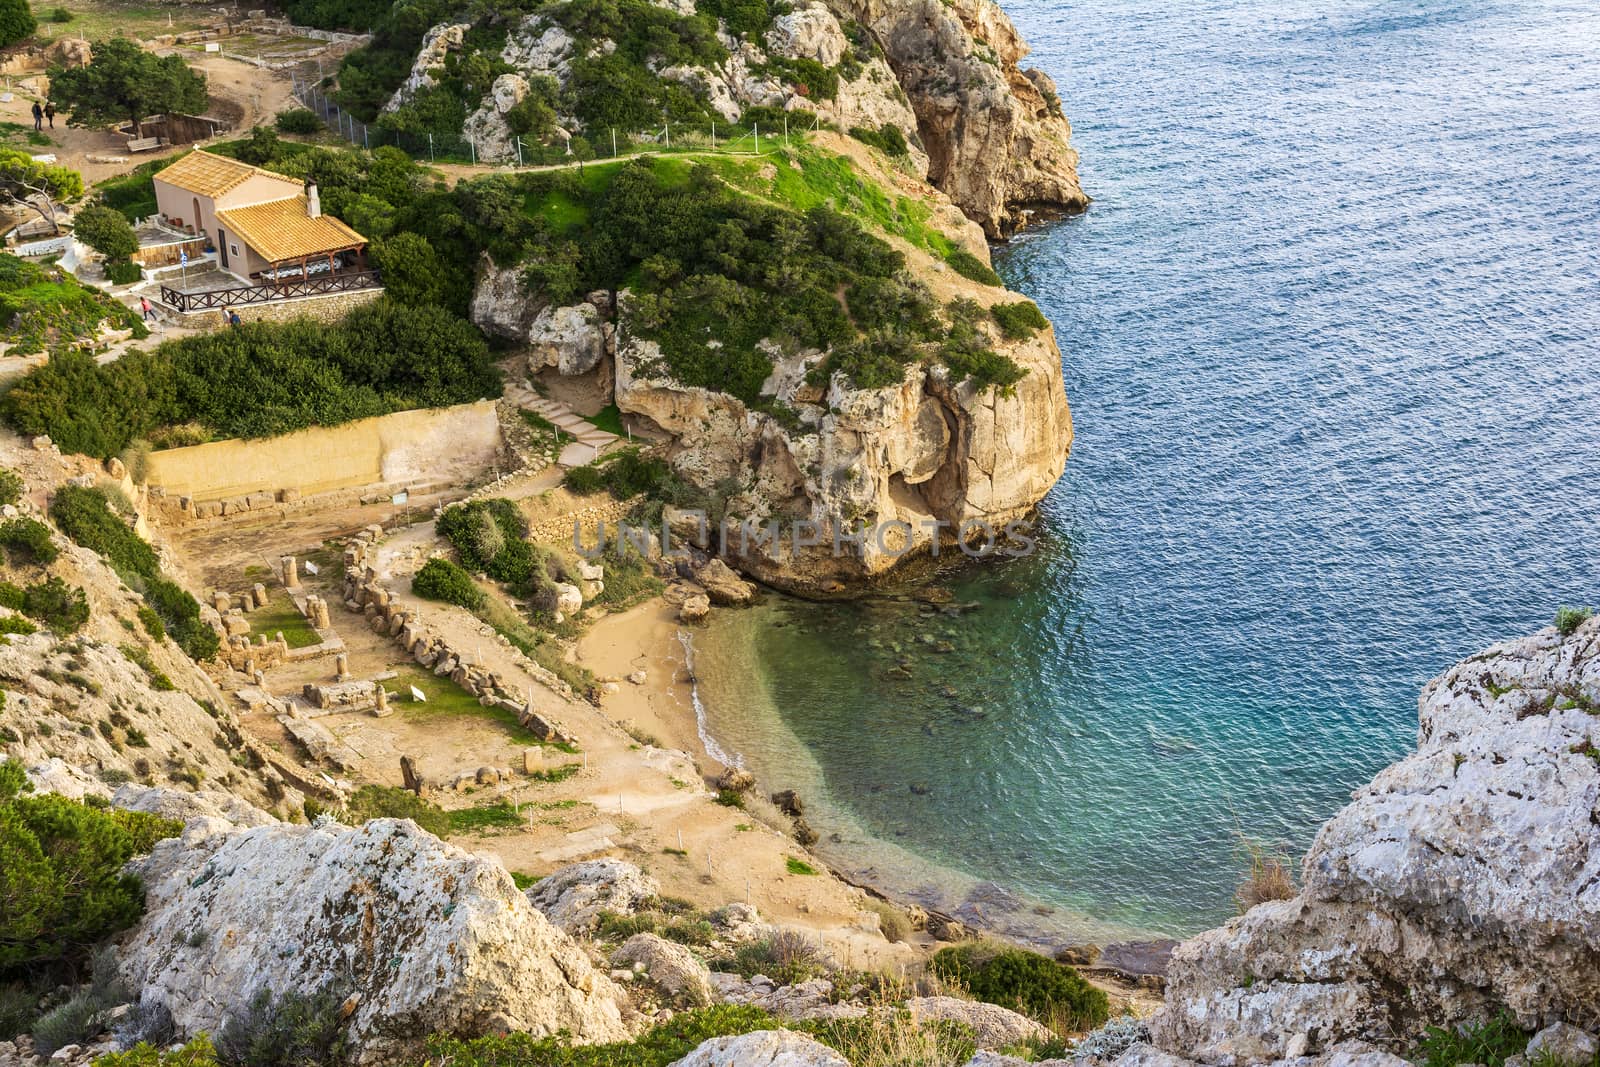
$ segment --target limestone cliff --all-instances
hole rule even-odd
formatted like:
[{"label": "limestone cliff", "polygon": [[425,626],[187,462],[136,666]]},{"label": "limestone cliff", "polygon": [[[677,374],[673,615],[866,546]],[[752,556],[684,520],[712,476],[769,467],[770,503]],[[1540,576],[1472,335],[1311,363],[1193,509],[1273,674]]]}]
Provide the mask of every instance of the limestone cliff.
[{"label": "limestone cliff", "polygon": [[[1059,352],[1049,325],[1024,338],[1007,338],[986,314],[978,325],[986,343],[1026,372],[1010,391],[954,382],[947,367],[932,360],[908,366],[903,382],[883,388],[858,388],[840,371],[819,385],[813,373],[827,356],[821,351],[767,349],[773,368],[760,393],[771,409],[758,411],[733,396],[673,381],[656,344],[630,329],[630,299],[625,292],[617,308],[603,292],[572,308],[542,308],[522,290],[516,272],[486,264],[477,288],[472,318],[485,329],[525,345],[529,372],[594,373],[638,430],[666,442],[665,450],[678,473],[718,501],[728,517],[717,546],[729,563],[773,586],[813,597],[847,594],[934,550],[956,554],[958,541],[1001,540],[1005,524],[1027,515],[1062,475],[1073,435]],[[882,157],[845,137],[822,134],[816,144],[848,156],[855,170],[886,190],[914,191],[931,219],[954,244],[987,257],[983,236],[942,194],[884,165]],[[962,277],[925,250],[883,234],[905,257],[907,272],[943,302],[967,299],[982,309],[1017,302],[1016,293]],[[763,536],[776,523],[778,536]]]},{"label": "limestone cliff", "polygon": [[880,44],[915,113],[921,141],[929,157],[929,179],[995,239],[1010,233],[1026,221],[1028,210],[1039,208],[1080,210],[1089,203],[1076,178],[1077,154],[1069,145],[1071,130],[1051,79],[1041,71],[1019,66],[1029,50],[1002,8],[991,0],[831,0],[836,12],[866,27]]},{"label": "limestone cliff", "polygon": [[1418,752],[1384,771],[1323,827],[1304,862],[1304,887],[1295,899],[1265,904],[1180,946],[1173,955],[1165,1007],[1150,1024],[1159,1054],[1145,1048],[1129,1054],[1123,1065],[1173,1063],[1172,1055],[1213,1065],[1267,1062],[1375,1047],[1406,1055],[1426,1026],[1478,1021],[1508,1010],[1525,1030],[1565,1024],[1593,1031],[1600,1027],[1600,620],[1591,620],[1564,638],[1553,629],[1496,646],[1461,663],[1430,683],[1421,695]]}]

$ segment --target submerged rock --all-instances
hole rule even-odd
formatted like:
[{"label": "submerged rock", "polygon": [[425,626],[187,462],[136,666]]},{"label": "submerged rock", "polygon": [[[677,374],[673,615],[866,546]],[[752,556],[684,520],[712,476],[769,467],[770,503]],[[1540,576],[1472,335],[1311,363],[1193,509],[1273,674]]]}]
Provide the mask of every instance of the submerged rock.
[{"label": "submerged rock", "polygon": [[218,1033],[229,1019],[244,1014],[257,993],[307,995],[326,990],[348,998],[348,1033],[359,1062],[378,1062],[416,1053],[426,1035],[437,1032],[476,1034],[513,1030],[543,1035],[565,1030],[583,1042],[623,1039],[622,993],[592,967],[584,951],[531,907],[501,866],[439,841],[408,820],[379,819],[354,830],[325,819],[314,826],[270,825],[234,831],[222,819],[198,818],[179,837],[161,843],[137,868],[148,890],[147,915],[126,939],[120,962],[123,977],[142,993],[142,1003],[164,1006],[182,1031]]}]

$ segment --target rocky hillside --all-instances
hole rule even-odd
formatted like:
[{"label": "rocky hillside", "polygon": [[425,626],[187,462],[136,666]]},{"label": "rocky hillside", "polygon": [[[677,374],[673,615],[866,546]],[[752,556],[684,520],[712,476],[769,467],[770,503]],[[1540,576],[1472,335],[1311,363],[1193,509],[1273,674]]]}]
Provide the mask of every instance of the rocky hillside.
[{"label": "rocky hillside", "polygon": [[0,756],[22,763],[37,786],[71,797],[108,797],[128,783],[212,790],[284,813],[299,809],[304,794],[274,766],[274,754],[246,738],[213,681],[164,633],[143,600],[99,555],[74,543],[57,530],[43,505],[70,479],[80,484],[106,484],[114,494],[121,483],[101,473],[89,460],[64,457],[49,446],[38,449],[7,448],[0,464],[19,470],[26,490],[17,502],[4,505],[0,528],[29,522],[49,535],[48,563],[12,545],[5,552],[0,584],[29,598],[24,607],[0,606]]},{"label": "rocky hillside", "polygon": [[1417,753],[1385,770],[1323,828],[1305,859],[1302,890],[1293,899],[1268,903],[1179,947],[1173,955],[1165,1007],[1151,1022],[1155,1048],[1132,1051],[1122,1064],[1244,1064],[1336,1055],[1345,1063],[1365,1049],[1407,1056],[1428,1027],[1483,1023],[1507,1012],[1513,1027],[1529,1032],[1559,1027],[1541,1043],[1561,1041],[1553,1062],[1591,1062],[1596,1044],[1571,1030],[1600,1031],[1600,619],[1590,619],[1564,635],[1556,629],[1496,646],[1457,665],[1424,688]]},{"label": "rocky hillside", "polygon": [[[1088,202],[1075,177],[1077,158],[1054,84],[1043,72],[1019,66],[1029,51],[1007,16],[993,0],[804,0],[794,5],[633,0],[610,7],[585,2],[545,3],[528,14],[472,14],[433,26],[424,34],[404,77],[379,108],[379,124],[405,136],[427,134],[443,145],[465,136],[479,161],[516,161],[551,145],[561,150],[580,142],[601,151],[619,129],[625,138],[643,134],[665,141],[674,122],[682,135],[703,134],[721,122],[727,139],[764,126],[769,136],[823,122],[889,148],[911,173],[931,181],[994,239],[1013,231],[1036,209],[1079,210]],[[359,56],[347,65],[345,99],[355,107],[377,61]]]},{"label": "rocky hillside", "polygon": [[[641,432],[665,442],[674,485],[647,487],[673,504],[708,512],[715,546],[736,566],[769,584],[813,596],[854,591],[911,558],[994,535],[1028,512],[1061,475],[1073,435],[1053,330],[1036,308],[1004,289],[988,267],[982,234],[940,193],[896,170],[882,153],[835,134],[818,134],[807,147],[761,159],[711,160],[696,166],[685,190],[676,161],[634,164],[596,179],[599,193],[580,187],[521,190],[523,201],[580,202],[590,221],[568,238],[583,271],[596,258],[590,281],[628,283],[618,299],[602,288],[576,304],[556,305],[545,264],[566,254],[561,243],[516,265],[486,261],[472,305],[475,323],[527,347],[530,376],[579,377],[615,402]],[[617,244],[642,260],[637,274],[599,261]],[[770,206],[785,201],[811,207],[805,214]],[[851,207],[847,216],[820,205]]]}]

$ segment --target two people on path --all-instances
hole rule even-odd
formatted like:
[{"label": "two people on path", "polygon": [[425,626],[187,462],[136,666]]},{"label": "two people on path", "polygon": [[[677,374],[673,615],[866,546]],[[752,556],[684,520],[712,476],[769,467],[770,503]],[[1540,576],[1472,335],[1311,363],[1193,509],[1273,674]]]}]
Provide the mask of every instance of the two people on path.
[{"label": "two people on path", "polygon": [[46,102],[43,106],[36,100],[31,107],[36,131],[42,131],[44,122],[48,118],[49,128],[53,129],[56,110],[53,103]]}]

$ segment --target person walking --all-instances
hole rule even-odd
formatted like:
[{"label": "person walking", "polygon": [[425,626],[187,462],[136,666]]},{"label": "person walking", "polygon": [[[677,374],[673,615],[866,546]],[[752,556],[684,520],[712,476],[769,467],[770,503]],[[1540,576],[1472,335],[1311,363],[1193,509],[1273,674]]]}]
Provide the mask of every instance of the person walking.
[{"label": "person walking", "polygon": [[155,320],[156,316],[152,305],[145,296],[141,296],[140,303],[143,319],[148,322]]},{"label": "person walking", "polygon": [[230,326],[237,327],[241,325],[242,320],[236,311],[230,310],[228,313],[228,321]]},{"label": "person walking", "polygon": [[44,114],[47,120],[50,129],[54,129],[54,119],[56,112],[53,102],[46,102],[44,109]]},{"label": "person walking", "polygon": [[32,112],[35,124],[35,130],[38,131],[42,130],[43,109],[38,101],[35,101],[32,106]]}]

